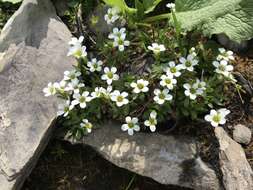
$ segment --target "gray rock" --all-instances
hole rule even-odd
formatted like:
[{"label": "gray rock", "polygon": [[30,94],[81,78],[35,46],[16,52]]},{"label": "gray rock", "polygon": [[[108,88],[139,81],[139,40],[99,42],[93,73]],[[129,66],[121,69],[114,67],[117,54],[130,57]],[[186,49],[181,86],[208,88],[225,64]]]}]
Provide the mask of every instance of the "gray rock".
[{"label": "gray rock", "polygon": [[50,81],[60,80],[65,69],[71,68],[72,59],[66,58],[67,48],[67,42],[70,38],[71,34],[64,24],[56,16],[54,8],[49,0],[25,0],[20,8],[11,18],[3,29],[0,39],[0,122],[0,190],[20,189],[24,179],[28,176],[41,152],[46,144],[49,138],[51,130],[51,124],[55,117],[57,108],[56,99],[49,98],[45,98],[42,92],[43,87]]},{"label": "gray rock", "polygon": [[215,129],[215,134],[218,140],[220,145],[219,156],[219,160],[221,169],[223,176],[223,183],[226,190],[248,190],[253,189],[253,173],[251,168],[247,160],[243,149],[240,144],[239,144],[229,137],[222,127],[218,127],[216,128]]},{"label": "gray rock", "polygon": [[182,137],[166,136],[155,133],[137,133],[130,137],[127,133],[121,132],[120,125],[114,124],[108,124],[86,136],[80,143],[82,143],[90,146],[97,150],[102,156],[114,164],[120,167],[134,172],[143,176],[152,178],[158,182],[164,184],[192,188],[198,190],[215,190],[220,189],[219,182],[213,169],[212,169],[197,156],[197,146],[195,141],[189,137]]},{"label": "gray rock", "polygon": [[252,134],[251,130],[247,127],[243,125],[239,124],[235,126],[234,127],[233,134],[233,138],[236,142],[247,145],[248,144],[250,143]]}]

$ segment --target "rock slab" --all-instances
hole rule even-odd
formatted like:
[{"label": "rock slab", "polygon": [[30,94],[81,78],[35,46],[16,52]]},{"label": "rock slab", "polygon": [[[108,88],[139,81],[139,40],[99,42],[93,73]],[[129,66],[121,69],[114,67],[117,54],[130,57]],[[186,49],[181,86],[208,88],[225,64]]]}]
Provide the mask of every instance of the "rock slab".
[{"label": "rock slab", "polygon": [[252,132],[251,131],[248,127],[247,127],[243,125],[239,124],[235,126],[233,132],[233,139],[237,142],[241,144],[245,144],[246,145],[250,143],[251,141]]},{"label": "rock slab", "polygon": [[247,160],[243,149],[240,144],[239,144],[229,137],[228,135],[223,128],[219,127],[215,128],[215,134],[218,140],[220,145],[219,158],[220,165],[223,176],[223,184],[226,190],[249,190],[253,189],[253,173],[251,168]]},{"label": "rock slab", "polygon": [[71,34],[67,28],[56,15],[53,5],[49,0],[24,0],[20,8],[9,20],[3,30],[0,37],[0,190],[20,189],[21,185],[32,169],[44,146],[46,145],[50,135],[51,124],[56,115],[57,107],[56,99],[49,98],[45,98],[42,91],[49,81],[61,80],[64,70],[71,68],[72,59],[66,58],[67,48],[67,43],[71,37]]},{"label": "rock slab", "polygon": [[212,169],[198,157],[196,142],[191,137],[182,137],[166,136],[155,133],[136,133],[132,136],[130,136],[126,133],[122,132],[119,124],[113,123],[109,123],[85,137],[83,139],[80,143],[91,146],[99,152],[103,157],[119,167],[129,170],[146,177],[152,178],[161,184],[172,185],[200,190],[215,190],[220,189],[219,182],[213,169]]}]

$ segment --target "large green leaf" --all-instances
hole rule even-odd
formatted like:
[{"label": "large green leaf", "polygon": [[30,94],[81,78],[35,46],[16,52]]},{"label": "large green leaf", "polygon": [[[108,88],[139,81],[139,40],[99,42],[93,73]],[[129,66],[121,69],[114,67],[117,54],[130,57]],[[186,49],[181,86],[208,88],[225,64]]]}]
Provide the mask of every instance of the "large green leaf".
[{"label": "large green leaf", "polygon": [[0,0],[0,1],[5,2],[9,2],[14,4],[19,3],[23,0]]},{"label": "large green leaf", "polygon": [[188,30],[201,29],[205,35],[210,36],[213,34],[217,34],[224,33],[232,40],[239,42],[253,38],[253,0],[176,0],[176,8],[178,21],[181,23],[183,29]]},{"label": "large green leaf", "polygon": [[143,0],[143,3],[145,11],[146,14],[152,12],[155,8],[162,0]]},{"label": "large green leaf", "polygon": [[124,0],[104,0],[105,3],[111,6],[120,8],[122,10],[126,10],[127,8],[127,6]]}]

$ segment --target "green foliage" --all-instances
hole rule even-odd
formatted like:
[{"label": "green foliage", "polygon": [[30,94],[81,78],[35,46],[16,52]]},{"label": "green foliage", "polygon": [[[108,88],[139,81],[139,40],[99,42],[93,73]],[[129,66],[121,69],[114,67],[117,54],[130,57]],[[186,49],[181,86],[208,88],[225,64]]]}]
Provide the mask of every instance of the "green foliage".
[{"label": "green foliage", "polygon": [[182,26],[182,28],[188,31],[192,30],[197,29],[202,31],[204,35],[209,36],[213,34],[217,34],[224,33],[232,40],[239,42],[253,38],[253,0],[176,0],[176,5],[177,17]]},{"label": "green foliage", "polygon": [[121,9],[122,12],[135,13],[137,12],[137,15],[141,18],[145,15],[143,14],[147,14],[153,11],[156,7],[162,0],[135,0],[135,8],[132,8],[128,7],[128,6],[124,0],[103,0],[106,4],[113,7],[117,7]]},{"label": "green foliage", "polygon": [[3,2],[9,2],[15,4],[22,2],[22,0],[0,0]]}]

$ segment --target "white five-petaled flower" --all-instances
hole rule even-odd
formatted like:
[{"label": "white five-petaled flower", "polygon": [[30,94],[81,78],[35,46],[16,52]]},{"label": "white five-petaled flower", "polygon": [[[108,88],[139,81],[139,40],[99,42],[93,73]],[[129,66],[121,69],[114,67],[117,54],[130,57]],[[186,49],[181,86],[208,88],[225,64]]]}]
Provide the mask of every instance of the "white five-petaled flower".
[{"label": "white five-petaled flower", "polygon": [[133,135],[134,133],[134,131],[140,131],[140,128],[138,124],[138,118],[134,117],[132,118],[129,116],[128,116],[125,118],[126,124],[123,124],[121,127],[122,131],[128,131],[129,136],[130,135]]},{"label": "white five-petaled flower", "polygon": [[153,51],[154,54],[159,54],[161,52],[166,50],[165,46],[163,44],[153,43],[152,42],[152,46],[148,46],[148,49],[152,51]]},{"label": "white five-petaled flower", "polygon": [[187,58],[182,57],[178,60],[183,64],[181,65],[182,69],[185,69],[189,71],[193,71],[194,69],[194,65],[195,67],[198,63],[198,60],[193,55],[189,54],[187,57]]},{"label": "white five-petaled flower", "polygon": [[174,61],[171,61],[167,64],[169,64],[169,67],[167,67],[163,70],[168,74],[166,75],[172,75],[176,77],[179,77],[181,74],[180,70],[182,69],[182,65],[181,64],[177,65],[176,65]]},{"label": "white five-petaled flower", "polygon": [[70,42],[69,43],[70,46],[67,56],[73,56],[77,58],[85,57],[87,56],[86,47],[87,46],[82,46],[82,41],[83,43],[84,37],[82,36],[80,36],[78,40],[77,38],[72,38]]},{"label": "white five-petaled flower", "polygon": [[102,87],[97,87],[93,90],[95,91],[91,93],[92,99],[96,98],[100,98],[103,92],[104,91],[106,90]]},{"label": "white five-petaled flower", "polygon": [[123,106],[124,105],[129,103],[129,100],[127,99],[128,93],[126,92],[119,93],[121,92],[117,90],[114,90],[111,94],[111,100],[117,103],[115,104],[119,107]]},{"label": "white five-petaled flower", "polygon": [[68,100],[63,104],[59,104],[58,106],[58,110],[57,115],[59,116],[63,115],[65,118],[69,113],[74,107],[75,106],[71,105],[69,100]]},{"label": "white five-petaled flower", "polygon": [[173,75],[171,74],[167,75],[162,75],[161,78],[160,85],[169,89],[170,90],[171,90],[175,87],[174,86],[177,82],[177,80],[173,78]]},{"label": "white five-petaled flower", "polygon": [[217,61],[213,61],[213,65],[216,67],[215,72],[223,75],[227,77],[230,77],[228,76],[232,73],[230,72],[233,71],[233,66],[228,64],[229,63],[225,60],[223,60],[219,62]]},{"label": "white five-petaled flower", "polygon": [[83,119],[81,124],[79,125],[83,128],[85,128],[88,133],[91,133],[93,126],[87,119]]},{"label": "white five-petaled flower", "polygon": [[198,94],[197,89],[195,85],[192,85],[188,83],[186,83],[182,86],[185,88],[184,94],[185,92],[185,95],[189,97],[190,99],[195,100],[196,99]]},{"label": "white five-petaled flower", "polygon": [[107,10],[107,14],[105,14],[104,18],[107,23],[108,24],[112,24],[117,20],[120,18],[119,13],[120,12],[118,8],[116,7],[112,7],[114,8],[110,8]]},{"label": "white five-petaled flower", "polygon": [[193,88],[196,89],[197,92],[195,92],[199,95],[202,95],[206,89],[206,83],[203,81],[198,80],[200,79],[196,79],[196,81],[193,85]]},{"label": "white five-petaled flower", "polygon": [[127,36],[123,35],[119,37],[116,37],[114,38],[113,47],[118,47],[119,52],[120,51],[124,51],[125,47],[125,46],[129,46],[130,45],[130,41],[126,40],[125,41],[125,37]]},{"label": "white five-petaled flower", "polygon": [[58,84],[56,90],[61,93],[64,93],[65,92],[66,84],[67,86],[67,81],[63,80],[61,80]]},{"label": "white five-petaled flower", "polygon": [[157,118],[156,120],[157,114],[157,112],[153,110],[150,114],[149,119],[144,122],[144,125],[148,127],[149,127],[152,132],[155,132],[157,123]]},{"label": "white five-petaled flower", "polygon": [[133,88],[133,92],[136,93],[144,92],[148,92],[149,88],[148,89],[149,82],[145,80],[141,79],[140,79],[138,80],[136,81],[138,82],[133,82],[129,85]]},{"label": "white five-petaled flower", "polygon": [[81,74],[81,72],[74,70],[70,71],[65,71],[64,74],[64,79],[62,79],[67,81],[68,80],[73,80],[77,79],[77,76],[78,78]]},{"label": "white five-petaled flower", "polygon": [[71,104],[74,106],[78,105],[79,104],[81,108],[85,108],[87,106],[87,102],[90,102],[92,99],[93,98],[89,96],[89,92],[88,91],[84,91],[82,94],[76,93],[74,93],[73,97],[74,99]]},{"label": "white five-petaled flower", "polygon": [[71,42],[70,40],[68,44],[71,46],[81,46],[84,39],[83,35],[82,37],[81,35],[78,40],[76,37],[71,38]]},{"label": "white five-petaled flower", "polygon": [[219,61],[224,60],[228,61],[233,60],[235,59],[233,55],[233,52],[229,50],[230,51],[226,51],[224,48],[220,48],[218,49],[220,53],[217,57],[218,62]]},{"label": "white five-petaled flower", "polygon": [[80,82],[77,78],[68,83],[67,87],[64,89],[67,91],[74,91],[74,93],[79,93],[80,89],[81,88],[85,86],[82,82],[81,84]]},{"label": "white five-petaled flower", "polygon": [[110,39],[114,39],[118,37],[123,37],[125,40],[126,35],[125,31],[126,33],[126,28],[119,28],[121,29],[117,28],[113,28],[113,32],[109,34],[108,38]]},{"label": "white five-petaled flower", "polygon": [[54,83],[50,82],[47,87],[43,89],[43,91],[46,97],[53,95],[55,95],[57,91],[58,87],[59,89],[59,84],[58,83]]},{"label": "white five-petaled flower", "polygon": [[230,112],[229,110],[225,108],[222,108],[218,110],[217,111],[212,109],[210,112],[210,114],[206,115],[205,118],[206,121],[210,122],[213,127],[218,127],[220,125],[224,125],[226,122],[226,117]]},{"label": "white five-petaled flower", "polygon": [[167,101],[173,100],[171,99],[173,98],[171,94],[169,94],[169,90],[167,89],[162,90],[162,91],[159,89],[155,89],[154,92],[155,96],[154,97],[154,101],[158,104],[164,104],[166,100]]},{"label": "white five-petaled flower", "polygon": [[167,6],[165,7],[171,8],[169,9],[175,10],[175,3],[169,3],[165,5]]},{"label": "white five-petaled flower", "polygon": [[88,66],[90,71],[93,72],[98,71],[99,73],[102,69],[102,67],[101,67],[103,63],[101,60],[96,60],[98,59],[94,58],[90,61],[88,61],[87,66]]},{"label": "white five-petaled flower", "polygon": [[106,80],[107,84],[110,85],[113,83],[111,82],[119,79],[119,75],[116,74],[117,70],[117,68],[115,67],[113,67],[110,69],[107,67],[104,68],[104,73],[101,77],[102,80]]}]

